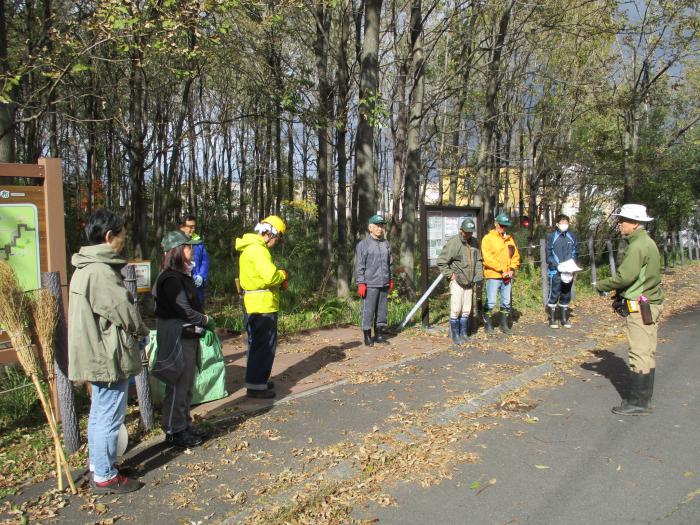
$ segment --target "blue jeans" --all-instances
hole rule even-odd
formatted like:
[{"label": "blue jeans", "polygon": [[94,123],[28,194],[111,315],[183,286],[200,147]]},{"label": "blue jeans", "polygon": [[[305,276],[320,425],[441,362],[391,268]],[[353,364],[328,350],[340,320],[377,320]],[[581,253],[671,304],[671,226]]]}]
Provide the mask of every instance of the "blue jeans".
[{"label": "blue jeans", "polygon": [[127,402],[128,380],[110,383],[100,382],[91,382],[92,399],[88,423],[88,442],[90,471],[92,469],[95,482],[105,482],[115,477],[119,472],[112,466],[116,460],[118,432],[124,420]]},{"label": "blue jeans", "polygon": [[486,288],[487,300],[486,311],[488,312],[493,310],[497,302],[498,291],[500,291],[501,298],[500,309],[504,311],[509,311],[511,307],[511,299],[512,281],[505,285],[502,279],[486,279]]}]

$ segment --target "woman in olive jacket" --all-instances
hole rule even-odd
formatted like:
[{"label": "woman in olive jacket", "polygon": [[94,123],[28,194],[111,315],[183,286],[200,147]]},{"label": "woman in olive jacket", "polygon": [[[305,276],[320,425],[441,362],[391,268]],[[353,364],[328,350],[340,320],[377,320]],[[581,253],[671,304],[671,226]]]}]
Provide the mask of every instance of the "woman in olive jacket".
[{"label": "woman in olive jacket", "polygon": [[102,494],[131,492],[141,487],[139,481],[121,476],[115,466],[118,433],[125,416],[129,378],[141,372],[140,339],[149,333],[130,294],[124,286],[121,270],[128,262],[121,255],[126,239],[123,219],[108,210],[98,209],[89,219],[85,231],[89,244],[73,255],[71,262],[76,269],[70,281],[68,323],[69,380],[76,382],[89,382],[91,386],[91,406],[88,424],[89,465],[93,475],[93,492]]}]

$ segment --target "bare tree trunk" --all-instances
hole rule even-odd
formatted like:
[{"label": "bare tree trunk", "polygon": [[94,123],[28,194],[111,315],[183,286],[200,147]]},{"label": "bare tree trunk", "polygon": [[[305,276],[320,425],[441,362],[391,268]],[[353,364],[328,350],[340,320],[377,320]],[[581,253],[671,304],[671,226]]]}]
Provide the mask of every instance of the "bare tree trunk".
[{"label": "bare tree trunk", "polygon": [[424,80],[423,32],[421,0],[414,0],[411,11],[410,32],[413,78],[410,100],[410,114],[408,126],[407,153],[407,166],[404,187],[403,217],[401,231],[401,264],[411,299],[415,299],[414,261],[416,228],[416,211],[418,188],[418,181],[421,170],[421,140],[420,135],[423,112]]},{"label": "bare tree trunk", "polygon": [[347,240],[348,233],[347,228],[347,164],[346,141],[348,118],[349,92],[349,69],[347,53],[347,48],[350,35],[350,24],[349,0],[343,0],[340,6],[339,21],[339,27],[340,39],[337,54],[336,87],[338,95],[337,100],[337,111],[336,138],[338,161],[338,191],[337,206],[338,210],[337,223],[338,231],[337,254],[337,296],[342,297],[349,296],[349,266]]},{"label": "bare tree trunk", "polygon": [[368,222],[369,217],[376,211],[377,201],[375,174],[373,115],[379,95],[379,62],[378,57],[382,0],[364,0],[365,13],[364,36],[362,46],[362,57],[360,69],[360,87],[359,91],[360,105],[360,110],[356,142],[356,163],[358,191],[358,223],[360,227]]},{"label": "bare tree trunk", "polygon": [[294,191],[294,126],[293,115],[290,115],[290,117],[287,128],[287,141],[288,145],[287,154],[287,200],[290,202],[294,201],[295,192]]},{"label": "bare tree trunk", "polygon": [[[0,102],[0,162],[9,163],[15,162],[15,131],[14,127],[15,111],[15,104],[12,102],[6,103]],[[0,74],[5,75],[8,71],[7,22],[5,8],[6,3],[0,0]]]},{"label": "bare tree trunk", "polygon": [[331,226],[328,213],[329,209],[328,189],[329,185],[329,148],[331,140],[329,126],[329,119],[332,114],[332,92],[328,76],[329,44],[328,40],[331,22],[330,10],[323,1],[319,0],[316,4],[316,37],[314,47],[318,79],[319,113],[317,117],[318,151],[317,163],[318,167],[317,188],[319,253],[321,260],[322,273],[325,275],[330,265],[331,253]]}]

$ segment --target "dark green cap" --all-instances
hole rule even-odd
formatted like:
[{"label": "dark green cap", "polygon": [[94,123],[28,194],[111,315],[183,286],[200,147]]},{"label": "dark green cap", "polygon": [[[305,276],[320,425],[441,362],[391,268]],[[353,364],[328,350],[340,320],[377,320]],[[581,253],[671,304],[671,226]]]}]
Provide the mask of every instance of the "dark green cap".
[{"label": "dark green cap", "polygon": [[460,229],[465,232],[476,232],[476,225],[474,221],[470,218],[467,218],[463,220],[461,224]]},{"label": "dark green cap", "polygon": [[496,222],[502,226],[508,227],[512,226],[512,224],[509,218],[504,212],[500,212],[495,219],[495,223]]},{"label": "dark green cap", "polygon": [[370,224],[380,225],[384,225],[385,221],[384,217],[378,214],[376,214],[371,217],[370,218],[368,222]]},{"label": "dark green cap", "polygon": [[167,252],[176,247],[187,244],[192,245],[196,245],[202,243],[201,239],[193,239],[182,232],[182,231],[177,230],[166,233],[161,242],[162,247],[164,252]]}]

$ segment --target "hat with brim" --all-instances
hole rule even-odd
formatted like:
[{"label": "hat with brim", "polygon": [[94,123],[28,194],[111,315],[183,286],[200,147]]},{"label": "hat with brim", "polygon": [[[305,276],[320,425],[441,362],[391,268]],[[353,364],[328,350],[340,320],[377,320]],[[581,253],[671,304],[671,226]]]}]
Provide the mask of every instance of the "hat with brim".
[{"label": "hat with brim", "polygon": [[472,233],[476,232],[476,225],[472,219],[468,218],[467,218],[462,221],[460,228],[463,232],[472,232]]},{"label": "hat with brim", "polygon": [[502,226],[507,227],[513,226],[512,225],[512,223],[509,218],[505,213],[501,212],[496,216],[495,221],[497,223]]},{"label": "hat with brim", "polygon": [[380,225],[384,225],[385,221],[384,217],[378,214],[376,214],[371,217],[370,218],[368,222],[369,224]]},{"label": "hat with brim", "polygon": [[618,213],[612,214],[614,216],[625,218],[633,221],[640,222],[649,222],[654,220],[653,218],[648,216],[646,208],[644,205],[636,204],[624,204]]},{"label": "hat with brim", "polygon": [[172,249],[182,245],[197,245],[202,243],[202,239],[193,239],[182,232],[178,230],[169,232],[162,238],[161,245],[165,253]]}]

